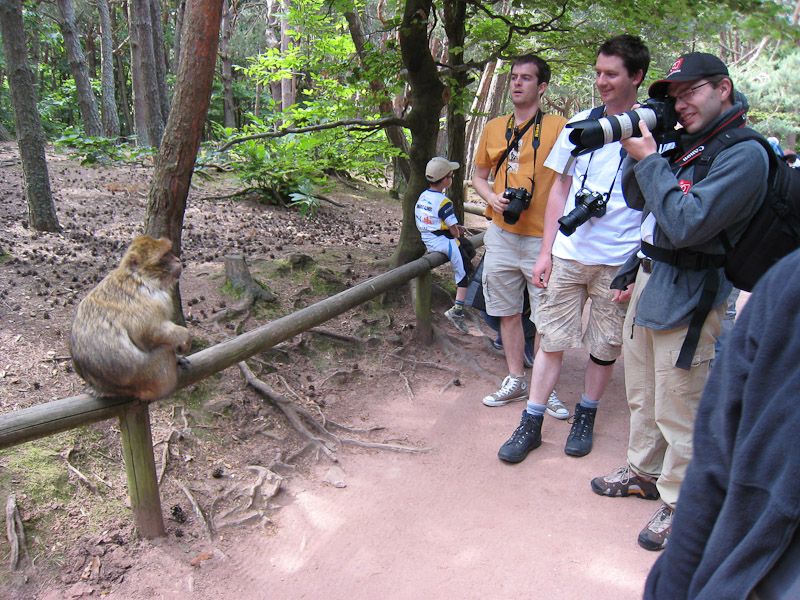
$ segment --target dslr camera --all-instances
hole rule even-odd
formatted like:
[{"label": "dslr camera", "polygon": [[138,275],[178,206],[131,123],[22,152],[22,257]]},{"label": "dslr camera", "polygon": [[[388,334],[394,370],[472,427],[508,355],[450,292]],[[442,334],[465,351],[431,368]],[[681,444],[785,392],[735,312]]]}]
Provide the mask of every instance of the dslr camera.
[{"label": "dslr camera", "polygon": [[560,226],[559,229],[564,235],[569,236],[573,234],[578,227],[587,221],[592,217],[601,217],[606,214],[607,196],[598,192],[593,192],[584,188],[575,193],[575,208],[568,214],[562,217],[558,221]]},{"label": "dslr camera", "polygon": [[503,212],[503,217],[505,222],[513,225],[519,220],[521,213],[529,207],[532,195],[526,188],[508,188],[503,192],[503,197],[509,200],[509,203]]},{"label": "dslr camera", "polygon": [[639,122],[644,121],[654,136],[657,142],[661,143],[673,132],[677,123],[677,117],[674,107],[674,98],[660,99],[649,98],[638,108],[615,115],[603,117],[599,119],[588,119],[565,125],[573,129],[568,136],[575,147],[572,152],[575,157],[595,150],[609,143],[632,137],[640,137]]}]

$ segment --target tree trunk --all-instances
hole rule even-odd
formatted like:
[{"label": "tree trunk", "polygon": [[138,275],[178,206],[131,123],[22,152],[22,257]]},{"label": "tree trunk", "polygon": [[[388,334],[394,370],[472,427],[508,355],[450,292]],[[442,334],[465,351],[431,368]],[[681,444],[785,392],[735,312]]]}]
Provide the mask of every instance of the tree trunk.
[{"label": "tree trunk", "polygon": [[75,21],[74,7],[71,0],[56,0],[61,18],[60,25],[64,41],[65,50],[68,58],[70,70],[75,82],[78,103],[82,118],[85,135],[97,137],[104,135],[94,95],[92,89],[85,57],[79,41],[79,36]]},{"label": "tree trunk", "polygon": [[100,20],[101,46],[101,80],[102,118],[103,132],[106,137],[115,138],[120,135],[120,126],[115,97],[114,62],[113,51],[113,32],[108,0],[97,0],[98,9]]},{"label": "tree trunk", "polygon": [[181,40],[186,4],[186,0],[179,0],[176,12],[176,21],[174,30],[173,53],[173,62],[176,67],[179,65],[181,52]]},{"label": "tree trunk", "polygon": [[426,163],[435,154],[439,125],[439,117],[444,104],[444,88],[429,48],[427,32],[432,8],[432,0],[406,0],[399,36],[402,60],[408,74],[412,109],[407,118],[412,139],[409,155],[411,167],[411,177],[402,201],[403,209],[403,219],[398,247],[393,258],[394,265],[404,264],[422,255],[424,247],[415,224],[414,207],[420,194],[427,186],[424,174]]},{"label": "tree trunk", "polygon": [[150,7],[152,28],[155,70],[158,89],[158,93],[162,119],[162,125],[166,123],[167,117],[170,109],[169,96],[166,80],[167,64],[166,60],[164,36],[162,24],[162,18],[160,0],[150,0]]},{"label": "tree trunk", "polygon": [[156,146],[160,144],[164,125],[156,70],[150,6],[150,0],[131,0],[129,5],[130,41],[132,58],[131,62],[134,91],[134,101],[137,139],[137,143],[141,146],[147,145]]},{"label": "tree trunk", "polygon": [[232,62],[230,52],[230,41],[233,33],[236,17],[233,5],[229,0],[223,0],[221,32],[221,36],[219,44],[219,48],[221,67],[221,78],[223,86],[223,118],[224,126],[228,128],[236,128],[237,124],[236,122],[235,107],[233,89],[233,73]]},{"label": "tree trunk", "polygon": [[0,28],[12,102],[14,108],[17,137],[23,169],[24,189],[28,206],[29,223],[32,228],[39,231],[55,232],[60,230],[50,186],[48,170],[45,155],[45,138],[37,108],[37,101],[32,72],[27,62],[27,53],[22,14],[22,0],[1,0],[0,5]]},{"label": "tree trunk", "polygon": [[[193,52],[185,52],[179,65],[173,103],[159,151],[149,195],[145,227],[145,233],[155,237],[165,236],[171,238],[175,255],[181,256],[181,236],[187,197],[194,167],[208,110],[215,71],[222,3],[218,0],[188,0],[184,20],[185,28],[183,41]],[[183,321],[180,299],[180,292],[177,287],[174,299],[179,322]]]},{"label": "tree trunk", "polygon": [[[357,12],[352,11],[344,13],[357,54],[362,67],[365,67],[365,58],[366,40],[360,16]],[[379,108],[382,117],[395,116],[395,112],[391,98],[387,96],[383,82],[379,80],[371,80],[370,85],[371,90],[380,95]],[[385,129],[386,137],[394,147],[400,149],[406,156],[409,151],[408,143],[402,127],[392,126]],[[405,155],[395,159],[395,179],[402,177],[404,183],[409,181],[411,173],[410,163]]]},{"label": "tree trunk", "polygon": [[[280,17],[280,47],[282,55],[288,53],[290,43],[288,18],[289,0],[283,0],[284,13]],[[290,106],[294,103],[294,90],[295,88],[294,77],[281,79],[281,110],[285,111]]]},{"label": "tree trunk", "polygon": [[450,85],[447,113],[448,157],[451,161],[458,161],[463,167],[455,171],[448,196],[454,203],[460,222],[464,223],[463,205],[465,200],[464,195],[466,131],[466,113],[470,99],[466,92],[469,88],[470,76],[464,64],[463,55],[466,36],[466,2],[462,0],[444,0],[444,25],[448,40],[448,61],[451,68],[449,85]]}]

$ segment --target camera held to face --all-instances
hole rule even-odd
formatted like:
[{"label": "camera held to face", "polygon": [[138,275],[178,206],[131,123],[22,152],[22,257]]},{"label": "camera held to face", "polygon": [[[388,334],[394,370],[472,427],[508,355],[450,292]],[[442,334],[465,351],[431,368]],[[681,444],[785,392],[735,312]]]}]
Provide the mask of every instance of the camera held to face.
[{"label": "camera held to face", "polygon": [[572,130],[569,135],[569,139],[576,146],[571,154],[578,156],[595,150],[606,144],[633,137],[640,137],[639,122],[644,121],[654,136],[657,142],[663,142],[674,129],[677,124],[677,117],[674,107],[674,99],[658,99],[650,98],[637,108],[615,115],[606,116],[599,119],[589,119],[567,124]]},{"label": "camera held to face", "polygon": [[526,188],[508,188],[503,192],[503,197],[509,200],[509,203],[503,212],[503,217],[505,222],[513,225],[519,220],[521,213],[529,207],[532,195]]},{"label": "camera held to face", "polygon": [[578,227],[587,221],[592,217],[601,217],[605,215],[607,203],[607,196],[598,192],[593,192],[584,188],[575,193],[575,208],[568,214],[560,218],[558,221],[560,225],[559,229],[564,235],[569,236],[573,234]]}]

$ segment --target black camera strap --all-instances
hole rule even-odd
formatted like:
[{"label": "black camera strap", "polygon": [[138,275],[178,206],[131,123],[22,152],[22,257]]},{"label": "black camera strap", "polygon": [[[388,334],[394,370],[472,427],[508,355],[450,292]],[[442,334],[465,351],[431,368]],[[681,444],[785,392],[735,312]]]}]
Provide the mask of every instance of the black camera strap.
[{"label": "black camera strap", "polygon": [[[586,117],[587,120],[591,119],[596,120],[602,118],[605,114],[605,105],[599,105],[601,106],[594,107]],[[625,155],[621,152],[620,157],[620,161],[608,191],[605,195],[606,202],[610,202],[610,197],[617,177],[620,171]],[[586,189],[585,187],[585,183],[588,176],[589,167],[594,155],[594,150],[590,154],[588,162],[581,181],[581,185],[579,192]]]},{"label": "black camera strap", "polygon": [[[538,110],[535,116],[530,119],[521,128],[513,127],[513,122],[514,118],[513,113],[509,118],[507,125],[505,134],[507,145],[497,164],[495,172],[495,179],[503,163],[506,160],[512,149],[518,149],[520,142],[531,126],[535,126],[532,141],[532,145],[534,153],[533,167],[531,181],[532,182],[531,191],[533,191],[534,185],[537,155],[538,148],[540,144],[541,128],[543,117],[542,111]],[[506,163],[504,187],[508,188],[508,171],[509,167]]]},{"label": "black camera strap", "polygon": [[[624,159],[625,155],[621,151],[620,156],[620,160],[618,166],[616,170],[610,186],[608,192],[604,194],[606,199],[606,202],[610,201],[610,198],[616,179],[620,172]],[[585,187],[585,183],[588,176],[589,167],[591,163],[594,153],[594,151],[590,153],[588,162],[581,181],[581,186],[579,191],[586,189]]]}]

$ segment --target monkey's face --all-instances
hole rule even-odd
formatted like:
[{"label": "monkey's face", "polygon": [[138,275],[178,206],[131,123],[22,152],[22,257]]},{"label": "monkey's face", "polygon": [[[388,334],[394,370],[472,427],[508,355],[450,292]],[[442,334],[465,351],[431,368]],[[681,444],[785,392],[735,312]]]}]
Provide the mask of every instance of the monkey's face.
[{"label": "monkey's face", "polygon": [[155,239],[148,236],[139,236],[134,240],[123,258],[120,266],[139,278],[143,280],[152,282],[163,288],[168,288],[178,280],[182,270],[181,262],[172,252],[172,242],[166,238]]}]

